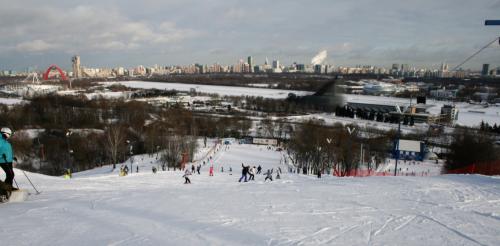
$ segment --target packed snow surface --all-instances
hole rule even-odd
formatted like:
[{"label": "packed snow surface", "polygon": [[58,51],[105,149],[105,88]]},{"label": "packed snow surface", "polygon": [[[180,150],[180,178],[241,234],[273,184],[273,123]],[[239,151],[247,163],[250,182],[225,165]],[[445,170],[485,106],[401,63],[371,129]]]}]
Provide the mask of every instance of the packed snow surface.
[{"label": "packed snow surface", "polygon": [[[0,231],[1,245],[250,245],[497,245],[500,240],[500,178],[475,175],[455,175],[424,177],[393,177],[339,178],[328,176],[322,178],[286,173],[286,167],[280,165],[283,153],[262,146],[232,144],[228,147],[220,146],[205,156],[198,155],[199,163],[213,157],[202,169],[201,175],[195,174],[191,176],[192,184],[184,185],[181,171],[151,172],[151,165],[157,165],[155,156],[137,156],[133,165],[140,164],[140,172],[121,177],[108,166],[76,174],[72,180],[27,173],[42,194],[31,195],[26,202],[0,204],[0,215],[2,226]],[[279,180],[264,182],[264,176],[256,175],[255,181],[238,183],[242,164],[261,165],[266,169],[280,167],[284,172]],[[20,170],[16,170],[16,179],[21,187],[34,191]],[[216,175],[210,178],[208,170],[209,165],[214,165]]]}]

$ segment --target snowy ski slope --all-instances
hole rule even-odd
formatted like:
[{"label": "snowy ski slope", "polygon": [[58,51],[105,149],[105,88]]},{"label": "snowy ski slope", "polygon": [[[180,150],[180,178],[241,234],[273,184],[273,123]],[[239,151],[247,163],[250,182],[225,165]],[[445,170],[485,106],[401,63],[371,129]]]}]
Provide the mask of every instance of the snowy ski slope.
[{"label": "snowy ski slope", "polygon": [[[279,166],[282,153],[261,146],[232,144],[227,151],[223,147],[213,155],[213,161],[203,167],[202,175],[191,175],[192,185],[183,185],[182,172],[160,172],[152,174],[150,165],[156,165],[154,156],[135,157],[135,162],[141,165],[140,172],[121,178],[116,172],[110,172],[109,166],[77,174],[72,180],[27,173],[42,192],[39,196],[31,195],[25,203],[0,204],[0,217],[2,221],[0,245],[248,245],[497,245],[500,240],[500,178],[474,175],[456,175],[425,177],[391,177],[345,178],[325,177],[321,179],[295,174],[283,174],[282,179],[265,183],[263,175],[258,175],[255,182],[238,183],[242,162],[253,165],[262,165],[265,169]],[[20,186],[32,190],[21,172],[16,169],[16,179]],[[208,177],[208,167],[213,163],[215,167],[215,177]],[[233,170],[231,176],[227,171],[230,166]],[[224,166],[224,173],[220,172],[220,165]]]}]

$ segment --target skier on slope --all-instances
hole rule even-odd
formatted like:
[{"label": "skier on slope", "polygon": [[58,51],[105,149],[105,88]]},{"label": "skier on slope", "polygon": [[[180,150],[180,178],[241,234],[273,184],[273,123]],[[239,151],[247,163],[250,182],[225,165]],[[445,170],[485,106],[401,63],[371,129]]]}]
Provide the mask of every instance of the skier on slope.
[{"label": "skier on slope", "polygon": [[211,167],[210,165],[209,172],[209,176],[214,176],[214,169],[213,164]]},{"label": "skier on slope", "polygon": [[186,168],[185,173],[182,177],[186,178],[185,179],[185,183],[183,184],[191,184],[191,182],[189,178],[189,177],[191,174],[190,170],[188,169],[190,168]]},{"label": "skier on slope", "polygon": [[262,170],[262,168],[260,164],[257,168],[257,173],[255,174],[260,174]]},{"label": "skier on slope", "polygon": [[242,175],[239,180],[240,183],[244,177],[244,182],[247,182],[247,175],[249,171],[249,166],[245,166],[242,162]]},{"label": "skier on slope", "polygon": [[12,147],[8,139],[11,137],[12,133],[11,129],[5,127],[0,130],[1,135],[0,140],[0,165],[3,170],[4,170],[6,177],[4,182],[12,187],[13,186],[14,174],[12,161],[17,159],[13,156],[13,152]]},{"label": "skier on slope", "polygon": [[249,180],[255,180],[254,178],[256,170],[255,166],[250,168],[249,169],[249,176],[250,174]]},{"label": "skier on slope", "polygon": [[268,169],[265,175],[266,175],[265,181],[267,181],[269,179],[271,181],[273,181],[272,177],[273,169]]}]

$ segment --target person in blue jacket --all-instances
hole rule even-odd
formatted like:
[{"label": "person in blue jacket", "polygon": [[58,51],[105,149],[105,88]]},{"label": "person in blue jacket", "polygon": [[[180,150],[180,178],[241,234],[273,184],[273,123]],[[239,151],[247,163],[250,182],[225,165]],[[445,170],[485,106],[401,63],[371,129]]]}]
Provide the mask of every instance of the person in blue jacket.
[{"label": "person in blue jacket", "polygon": [[0,131],[1,135],[0,140],[0,165],[6,174],[6,178],[4,182],[9,185],[12,186],[13,184],[14,174],[12,162],[13,162],[13,154],[12,147],[8,140],[11,137],[12,133],[11,129],[7,128],[8,127],[3,127]]}]

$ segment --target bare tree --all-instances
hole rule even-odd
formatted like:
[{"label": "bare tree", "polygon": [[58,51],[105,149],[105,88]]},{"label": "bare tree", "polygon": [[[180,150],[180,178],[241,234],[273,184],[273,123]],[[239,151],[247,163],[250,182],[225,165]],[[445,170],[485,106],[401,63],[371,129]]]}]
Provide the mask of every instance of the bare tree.
[{"label": "bare tree", "polygon": [[125,136],[125,132],[122,126],[118,125],[112,125],[107,128],[106,133],[106,138],[107,148],[112,160],[113,164],[113,169],[117,168],[116,167],[116,163],[118,162],[118,157],[120,149],[123,148],[124,144]]}]

